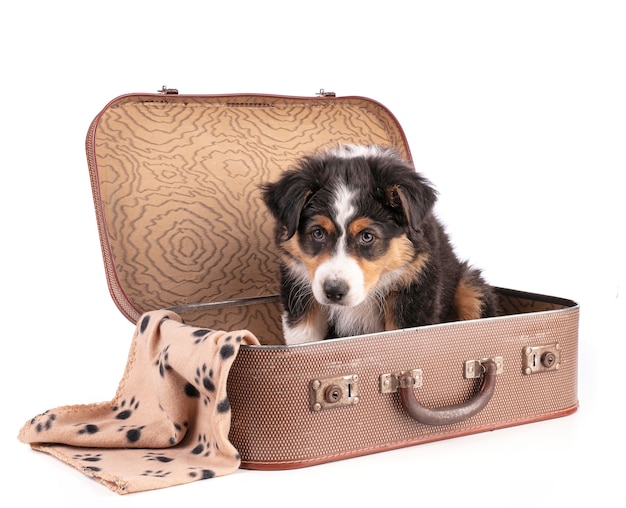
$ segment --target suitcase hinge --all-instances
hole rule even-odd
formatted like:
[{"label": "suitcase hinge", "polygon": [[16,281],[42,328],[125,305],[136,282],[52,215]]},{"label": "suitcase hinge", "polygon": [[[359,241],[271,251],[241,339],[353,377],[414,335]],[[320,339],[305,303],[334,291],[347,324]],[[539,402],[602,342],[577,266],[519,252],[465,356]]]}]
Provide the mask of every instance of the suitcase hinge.
[{"label": "suitcase hinge", "polygon": [[178,95],[178,89],[173,88],[169,88],[165,85],[161,86],[163,87],[157,92],[165,95]]},{"label": "suitcase hinge", "polygon": [[316,94],[317,96],[322,97],[336,97],[336,93],[334,92],[328,92],[321,88]]}]

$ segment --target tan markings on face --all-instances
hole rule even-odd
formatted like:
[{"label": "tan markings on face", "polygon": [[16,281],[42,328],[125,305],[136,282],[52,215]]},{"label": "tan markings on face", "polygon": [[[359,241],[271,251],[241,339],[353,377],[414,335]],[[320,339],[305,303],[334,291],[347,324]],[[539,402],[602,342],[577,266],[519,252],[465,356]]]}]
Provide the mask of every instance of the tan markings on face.
[{"label": "tan markings on face", "polygon": [[316,215],[312,217],[312,223],[316,224],[323,228],[326,232],[330,234],[334,232],[335,228],[333,221],[329,217],[322,215]]},{"label": "tan markings on face", "polygon": [[457,314],[460,320],[480,319],[482,309],[481,292],[464,281],[462,279],[458,285],[454,297],[454,304],[457,311]]},{"label": "tan markings on face", "polygon": [[311,256],[301,249],[298,239],[298,233],[282,244],[281,245],[285,252],[289,254],[291,257],[284,255],[282,257],[287,264],[293,263],[293,257],[303,263],[309,276],[309,280],[313,280],[315,272],[320,265],[331,257],[325,252],[317,256]]},{"label": "tan markings on face", "polygon": [[366,217],[359,217],[350,223],[348,228],[350,235],[355,237],[362,231],[366,229],[372,225],[373,221]]},{"label": "tan markings on face", "polygon": [[[299,239],[299,234],[297,233],[289,239],[280,243],[283,250],[295,258],[304,261],[308,259],[312,260],[314,258],[307,254],[301,249]],[[320,215],[313,216],[313,224],[316,224],[325,230],[329,234],[334,231],[334,224],[331,219],[326,216]]]},{"label": "tan markings on face", "polygon": [[414,254],[412,245],[407,237],[403,236],[392,239],[386,253],[377,259],[372,261],[360,258],[357,261],[364,275],[364,285],[367,293],[376,285],[383,274],[405,267],[410,269],[411,273],[419,272],[411,261]]},{"label": "tan markings on face", "polygon": [[[298,233],[289,239],[285,241],[283,241],[280,245],[284,251],[292,257],[298,259],[302,259],[305,255],[305,254],[300,247],[298,240]],[[289,256],[282,255],[284,259],[288,261]]]}]

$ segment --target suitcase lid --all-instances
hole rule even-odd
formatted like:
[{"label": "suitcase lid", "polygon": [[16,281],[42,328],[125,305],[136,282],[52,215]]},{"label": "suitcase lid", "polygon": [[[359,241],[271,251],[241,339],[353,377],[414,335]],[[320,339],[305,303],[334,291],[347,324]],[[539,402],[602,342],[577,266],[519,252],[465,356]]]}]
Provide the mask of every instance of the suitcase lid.
[{"label": "suitcase lid", "polygon": [[[321,92],[316,98],[255,94],[199,95],[174,95],[164,88],[161,94],[126,94],[111,101],[94,119],[87,134],[86,151],[108,287],[117,306],[127,318],[135,323],[143,311],[204,302],[230,302],[248,298],[246,306],[226,304],[185,317],[186,322],[214,328],[248,328],[259,336],[280,333],[278,302],[266,304],[263,298],[278,294],[278,260],[273,241],[273,222],[262,201],[259,185],[274,180],[300,156],[340,142],[394,146],[410,160],[410,152],[403,130],[394,115],[377,101],[362,97],[340,97]],[[280,343],[283,339],[266,337],[264,343]]]}]

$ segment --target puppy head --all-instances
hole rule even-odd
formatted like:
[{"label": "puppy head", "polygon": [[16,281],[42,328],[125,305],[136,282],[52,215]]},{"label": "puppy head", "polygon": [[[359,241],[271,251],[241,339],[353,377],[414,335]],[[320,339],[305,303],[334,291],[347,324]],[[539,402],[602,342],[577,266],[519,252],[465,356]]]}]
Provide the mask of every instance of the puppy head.
[{"label": "puppy head", "polygon": [[263,186],[263,198],[276,222],[276,240],[284,262],[294,274],[310,282],[315,298],[322,304],[354,306],[364,301],[370,293],[391,279],[414,261],[418,253],[421,226],[436,202],[436,192],[428,181],[416,172],[411,163],[403,159],[393,149],[373,146],[341,145],[325,152],[304,157],[292,168],[285,172],[277,182]]}]

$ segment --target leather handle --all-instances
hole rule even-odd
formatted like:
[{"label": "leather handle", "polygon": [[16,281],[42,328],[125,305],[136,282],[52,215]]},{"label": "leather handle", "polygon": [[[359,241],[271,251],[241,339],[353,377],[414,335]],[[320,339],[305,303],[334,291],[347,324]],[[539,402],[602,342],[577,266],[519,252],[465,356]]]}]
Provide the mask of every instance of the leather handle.
[{"label": "leather handle", "polygon": [[490,401],[495,389],[497,366],[493,360],[487,360],[482,363],[484,370],[481,385],[477,393],[467,401],[456,405],[431,409],[424,406],[417,401],[413,387],[414,381],[410,373],[403,374],[399,381],[399,389],[402,405],[412,418],[423,424],[435,426],[452,424],[461,422],[473,416],[482,410]]}]

